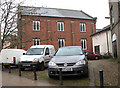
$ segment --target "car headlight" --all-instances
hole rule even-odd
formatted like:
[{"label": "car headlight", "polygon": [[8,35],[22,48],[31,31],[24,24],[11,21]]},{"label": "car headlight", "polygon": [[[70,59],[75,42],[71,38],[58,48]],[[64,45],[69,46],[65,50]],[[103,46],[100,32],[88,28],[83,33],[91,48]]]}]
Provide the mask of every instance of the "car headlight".
[{"label": "car headlight", "polygon": [[38,61],[38,58],[34,58],[34,61]]},{"label": "car headlight", "polygon": [[48,65],[51,66],[57,66],[55,65],[57,64],[52,61],[50,61]]},{"label": "car headlight", "polygon": [[81,60],[74,65],[78,66],[81,65],[85,65],[86,63],[86,61],[85,60]]}]

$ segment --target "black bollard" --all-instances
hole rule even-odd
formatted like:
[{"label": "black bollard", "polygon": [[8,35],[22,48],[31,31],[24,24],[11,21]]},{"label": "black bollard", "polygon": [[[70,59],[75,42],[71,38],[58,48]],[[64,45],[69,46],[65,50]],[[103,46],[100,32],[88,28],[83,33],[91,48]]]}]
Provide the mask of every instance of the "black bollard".
[{"label": "black bollard", "polygon": [[2,65],[2,72],[4,68],[3,67],[3,62]]},{"label": "black bollard", "polygon": [[34,66],[33,64],[33,68],[34,76],[34,80],[37,80],[36,68],[35,64]]},{"label": "black bollard", "polygon": [[101,70],[99,71],[100,77],[100,88],[103,88],[104,83],[103,74],[103,70]]},{"label": "black bollard", "polygon": [[59,73],[60,85],[63,85],[62,74],[62,68],[60,68],[59,71]]},{"label": "black bollard", "polygon": [[9,64],[9,73],[11,73],[11,64]]},{"label": "black bollard", "polygon": [[17,65],[19,66],[19,76],[21,76],[21,65]]}]

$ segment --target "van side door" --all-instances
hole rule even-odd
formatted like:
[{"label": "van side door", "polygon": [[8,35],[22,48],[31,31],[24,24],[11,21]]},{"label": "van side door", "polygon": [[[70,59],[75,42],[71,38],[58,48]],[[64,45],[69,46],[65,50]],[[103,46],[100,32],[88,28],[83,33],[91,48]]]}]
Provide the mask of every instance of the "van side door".
[{"label": "van side door", "polygon": [[45,52],[45,56],[44,57],[45,63],[48,63],[49,62],[51,58],[49,50],[49,48],[46,48]]}]

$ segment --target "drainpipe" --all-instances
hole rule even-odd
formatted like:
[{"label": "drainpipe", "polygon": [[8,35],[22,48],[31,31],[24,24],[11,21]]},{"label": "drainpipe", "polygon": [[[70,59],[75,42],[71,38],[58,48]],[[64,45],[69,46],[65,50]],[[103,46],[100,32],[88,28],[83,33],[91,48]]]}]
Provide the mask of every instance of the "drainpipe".
[{"label": "drainpipe", "polygon": [[75,21],[71,21],[71,41],[72,39],[71,43],[72,47],[74,45],[73,40],[73,35],[74,33],[72,29],[72,25],[74,22]]}]

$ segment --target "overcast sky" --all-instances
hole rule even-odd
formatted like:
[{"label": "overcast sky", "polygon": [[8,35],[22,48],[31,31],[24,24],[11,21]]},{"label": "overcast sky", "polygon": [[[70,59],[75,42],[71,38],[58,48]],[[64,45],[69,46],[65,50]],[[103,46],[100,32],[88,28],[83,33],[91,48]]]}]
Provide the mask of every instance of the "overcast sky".
[{"label": "overcast sky", "polygon": [[109,5],[108,0],[18,0],[20,1],[24,1],[24,5],[27,6],[33,6],[40,7],[44,6],[42,7],[55,8],[69,9],[76,10],[81,10],[85,12],[93,17],[97,17],[97,21],[96,26],[97,29],[100,29],[110,24],[110,23],[109,19],[105,19],[105,17],[109,17]]}]

